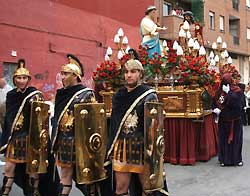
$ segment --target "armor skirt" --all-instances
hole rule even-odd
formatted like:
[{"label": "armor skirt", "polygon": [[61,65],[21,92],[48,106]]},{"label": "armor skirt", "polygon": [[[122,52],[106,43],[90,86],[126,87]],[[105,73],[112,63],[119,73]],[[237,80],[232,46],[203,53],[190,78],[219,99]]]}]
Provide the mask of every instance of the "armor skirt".
[{"label": "armor skirt", "polygon": [[56,150],[57,148],[56,153],[57,157],[56,164],[61,167],[70,167],[74,165],[76,157],[75,156],[75,139],[72,133],[73,132],[59,132],[59,134],[57,139]]},{"label": "armor skirt", "polygon": [[13,136],[9,142],[7,147],[6,156],[6,160],[11,162],[18,163],[24,163],[28,161],[27,154],[27,146],[28,136],[28,132],[20,131],[18,131],[14,133]]},{"label": "armor skirt", "polygon": [[143,138],[125,138],[121,139],[122,138],[118,139],[117,140],[114,147],[114,155],[113,153],[114,158],[113,163],[114,171],[124,172],[143,173],[144,169],[144,142]]}]

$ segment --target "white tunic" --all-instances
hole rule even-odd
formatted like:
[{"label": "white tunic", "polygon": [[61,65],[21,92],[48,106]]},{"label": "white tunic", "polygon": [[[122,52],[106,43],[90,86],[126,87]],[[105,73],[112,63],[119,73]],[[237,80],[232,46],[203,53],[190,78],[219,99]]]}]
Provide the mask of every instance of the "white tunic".
[{"label": "white tunic", "polygon": [[143,38],[142,43],[143,43],[151,39],[159,33],[157,31],[156,33],[157,27],[157,25],[147,16],[145,16],[141,21],[141,29],[143,36]]}]

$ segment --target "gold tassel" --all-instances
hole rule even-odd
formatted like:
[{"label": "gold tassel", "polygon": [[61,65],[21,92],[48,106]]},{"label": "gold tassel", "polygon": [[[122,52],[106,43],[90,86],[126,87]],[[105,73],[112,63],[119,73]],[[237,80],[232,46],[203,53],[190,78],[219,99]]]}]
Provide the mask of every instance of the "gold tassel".
[{"label": "gold tassel", "polygon": [[126,157],[126,138],[124,138],[123,141],[123,162],[127,162]]}]

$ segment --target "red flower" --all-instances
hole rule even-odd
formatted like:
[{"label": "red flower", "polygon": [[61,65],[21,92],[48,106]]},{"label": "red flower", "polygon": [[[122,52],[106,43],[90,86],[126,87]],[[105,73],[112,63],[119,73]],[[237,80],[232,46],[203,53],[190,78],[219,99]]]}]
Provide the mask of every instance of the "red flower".
[{"label": "red flower", "polygon": [[119,77],[121,73],[121,70],[119,66],[114,62],[108,61],[104,61],[95,69],[97,70],[93,72],[92,76],[93,80],[97,83],[107,82],[108,81],[112,83],[115,79]]}]

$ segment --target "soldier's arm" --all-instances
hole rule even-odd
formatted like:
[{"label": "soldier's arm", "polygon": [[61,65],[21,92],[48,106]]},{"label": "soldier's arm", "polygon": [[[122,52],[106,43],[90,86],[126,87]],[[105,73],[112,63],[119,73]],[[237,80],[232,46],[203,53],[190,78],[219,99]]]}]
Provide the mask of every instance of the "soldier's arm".
[{"label": "soldier's arm", "polygon": [[44,101],[44,97],[43,97],[42,93],[38,93],[34,95],[30,98],[30,102],[37,101]]},{"label": "soldier's arm", "polygon": [[151,101],[158,102],[158,98],[156,93],[150,93],[150,94],[146,96],[145,101],[145,102],[148,101],[146,102]]},{"label": "soldier's arm", "polygon": [[80,102],[85,103],[92,103],[96,102],[96,100],[95,96],[94,91],[89,91],[85,93],[87,94],[83,97],[85,98],[82,98]]}]

